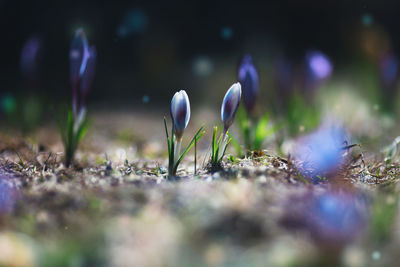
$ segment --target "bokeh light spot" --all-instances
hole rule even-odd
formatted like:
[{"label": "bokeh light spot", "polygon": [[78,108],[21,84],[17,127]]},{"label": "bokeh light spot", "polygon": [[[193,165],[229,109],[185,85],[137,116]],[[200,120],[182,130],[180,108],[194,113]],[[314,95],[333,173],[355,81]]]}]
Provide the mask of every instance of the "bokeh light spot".
[{"label": "bokeh light spot", "polygon": [[224,40],[229,40],[231,39],[233,35],[233,31],[232,28],[228,27],[223,27],[221,30],[221,38]]}]

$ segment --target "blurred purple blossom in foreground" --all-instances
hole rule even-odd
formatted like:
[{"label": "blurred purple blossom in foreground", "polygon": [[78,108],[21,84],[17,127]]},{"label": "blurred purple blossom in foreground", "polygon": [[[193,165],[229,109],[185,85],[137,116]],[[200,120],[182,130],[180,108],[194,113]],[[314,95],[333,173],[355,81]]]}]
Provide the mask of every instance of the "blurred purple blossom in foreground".
[{"label": "blurred purple blossom in foreground", "polygon": [[367,211],[367,200],[360,195],[355,195],[351,193],[343,191],[334,191],[330,192],[326,192],[320,195],[314,195],[308,200],[308,210],[305,214],[306,226],[312,237],[316,242],[325,243],[330,245],[334,244],[338,245],[352,241],[362,233],[366,225],[368,212]]},{"label": "blurred purple blossom in foreground", "polygon": [[346,152],[343,148],[347,143],[348,139],[344,130],[341,126],[334,124],[325,124],[315,131],[299,139],[295,145],[292,154],[296,167],[300,172],[301,174],[315,183],[319,182],[323,177],[331,175],[337,172],[342,164],[345,162],[346,156]]},{"label": "blurred purple blossom in foreground", "polygon": [[40,71],[40,67],[42,55],[43,44],[42,39],[38,36],[33,36],[26,41],[22,49],[21,54],[20,65],[22,73],[24,77],[27,81],[31,87],[36,87],[38,82]]},{"label": "blurred purple blossom in foreground", "polygon": [[18,196],[17,185],[9,178],[5,176],[0,176],[0,216],[1,214],[13,212],[12,211],[14,207]]},{"label": "blurred purple blossom in foreground", "polygon": [[245,106],[248,113],[252,113],[254,109],[259,90],[259,81],[258,74],[253,62],[251,55],[245,55],[242,60],[238,72],[238,80],[241,85],[243,96]]}]

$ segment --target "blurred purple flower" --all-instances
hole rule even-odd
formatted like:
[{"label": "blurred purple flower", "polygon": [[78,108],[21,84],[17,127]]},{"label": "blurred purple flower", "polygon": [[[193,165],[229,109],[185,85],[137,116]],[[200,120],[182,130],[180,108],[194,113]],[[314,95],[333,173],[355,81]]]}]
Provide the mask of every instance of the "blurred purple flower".
[{"label": "blurred purple flower", "polygon": [[277,61],[275,66],[276,74],[276,80],[278,87],[282,90],[289,91],[291,88],[293,80],[293,68],[292,64],[288,59],[283,57],[279,57]]},{"label": "blurred purple flower", "polygon": [[81,91],[83,95],[83,99],[85,100],[86,95],[89,89],[92,84],[94,78],[96,66],[96,60],[97,54],[96,50],[94,46],[91,46],[88,51],[88,57],[86,65],[86,67],[83,72],[81,76]]},{"label": "blurred purple flower", "polygon": [[224,123],[224,131],[225,133],[232,124],[238,107],[240,103],[241,93],[241,87],[240,83],[234,83],[226,93],[222,102],[221,111],[221,118]]},{"label": "blurred purple flower", "polygon": [[323,82],[330,77],[333,71],[333,66],[331,60],[323,53],[319,51],[313,50],[306,53],[306,59],[305,57],[306,63],[306,88],[313,89],[317,87]]},{"label": "blurred purple flower", "polygon": [[74,39],[72,40],[71,44],[69,57],[70,59],[70,79],[73,84],[77,84],[81,76],[84,71],[88,57],[88,43],[84,32],[82,29],[78,29],[75,33]]},{"label": "blurred purple flower", "polygon": [[259,91],[259,81],[258,74],[253,62],[251,55],[245,55],[243,58],[239,67],[238,76],[238,81],[240,82],[243,94],[243,98],[246,109],[249,114],[252,113],[255,106],[256,99]]},{"label": "blurred purple flower", "polygon": [[17,187],[15,183],[9,178],[4,176],[0,176],[0,215],[12,212],[16,203],[18,195]]},{"label": "blurred purple flower", "polygon": [[41,61],[43,45],[42,39],[38,36],[33,36],[26,41],[22,49],[21,54],[20,64],[22,73],[25,78],[29,83],[33,87],[37,86],[37,81],[39,78],[40,65]]},{"label": "blurred purple flower", "polygon": [[175,135],[178,140],[178,142],[181,138],[185,129],[187,126],[190,119],[190,104],[188,96],[185,90],[181,90],[178,92],[176,92],[171,101],[171,115],[173,122],[173,128]]},{"label": "blurred purple flower", "polygon": [[275,83],[277,90],[277,99],[278,103],[277,104],[281,111],[285,112],[288,108],[289,101],[292,96],[294,87],[294,79],[295,77],[294,72],[294,67],[292,61],[286,57],[280,54],[275,62],[274,69],[275,79]]},{"label": "blurred purple flower", "polygon": [[366,200],[360,195],[355,195],[348,192],[340,191],[333,191],[331,192],[327,192],[321,195],[315,196],[308,200],[308,211],[305,215],[305,219],[307,227],[311,234],[314,240],[330,245],[347,243],[353,240],[361,234],[366,225],[367,217],[368,213]]},{"label": "blurred purple flower", "polygon": [[391,53],[385,53],[381,58],[379,64],[379,71],[381,79],[384,85],[384,86],[389,87],[391,88],[395,86],[397,80],[398,74],[399,63],[397,58],[396,57],[396,56]]},{"label": "blurred purple flower", "polygon": [[344,129],[337,125],[333,124],[328,124],[320,127],[319,129],[312,133],[299,139],[294,147],[292,154],[296,167],[302,175],[308,178],[315,183],[318,183],[323,177],[331,175],[337,172],[340,166],[345,162],[346,156],[346,152],[343,148],[347,142],[347,137]]},{"label": "blurred purple flower", "polygon": [[76,117],[78,113],[78,109],[84,109],[87,94],[92,83],[94,78],[95,70],[96,59],[97,55],[96,50],[93,46],[89,47],[84,31],[82,29],[78,29],[76,32],[71,44],[69,57],[70,61],[70,79],[72,87],[73,93],[73,109],[75,117]]}]

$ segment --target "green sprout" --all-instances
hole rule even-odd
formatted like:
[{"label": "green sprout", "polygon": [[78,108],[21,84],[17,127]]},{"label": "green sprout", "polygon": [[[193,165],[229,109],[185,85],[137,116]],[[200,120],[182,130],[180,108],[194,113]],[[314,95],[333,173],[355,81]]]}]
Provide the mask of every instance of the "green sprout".
[{"label": "green sprout", "polygon": [[211,162],[210,160],[212,170],[215,170],[220,168],[221,167],[221,163],[224,156],[227,148],[232,139],[229,136],[227,132],[226,133],[221,135],[217,141],[217,136],[218,128],[219,127],[215,126],[213,132],[212,143],[212,147]]},{"label": "green sprout", "polygon": [[229,127],[233,124],[236,112],[239,106],[242,92],[240,83],[234,83],[228,90],[225,95],[222,102],[221,109],[221,119],[224,125],[224,129],[222,134],[217,141],[217,136],[218,128],[214,127],[213,135],[212,140],[212,152],[210,162],[212,172],[221,168],[221,163],[226,151],[228,145],[232,140],[229,136],[228,131]]},{"label": "green sprout", "polygon": [[204,134],[203,127],[200,127],[200,128],[196,133],[182,153],[180,153],[180,145],[181,141],[177,141],[174,132],[173,128],[172,126],[171,132],[171,136],[169,136],[166,118],[164,116],[164,124],[166,135],[168,150],[168,157],[169,161],[168,168],[168,177],[172,176],[176,176],[176,175],[179,165],[185,156],[189,151],[199,140]]},{"label": "green sprout", "polygon": [[71,108],[68,112],[67,120],[65,124],[59,123],[59,129],[64,147],[65,153],[65,159],[64,157],[65,166],[68,167],[70,166],[73,160],[78,145],[81,140],[86,134],[90,124],[86,115],[85,110],[82,110],[76,119]]},{"label": "green sprout", "polygon": [[[250,151],[260,151],[264,142],[271,136],[280,128],[276,125],[272,125],[269,114],[267,113],[262,116],[259,120],[254,119],[246,113],[244,109],[239,108],[237,116],[238,124],[239,129],[244,139],[245,148]],[[240,146],[233,144],[239,155],[243,155],[243,151],[242,151]],[[232,143],[238,143],[236,140]]]}]

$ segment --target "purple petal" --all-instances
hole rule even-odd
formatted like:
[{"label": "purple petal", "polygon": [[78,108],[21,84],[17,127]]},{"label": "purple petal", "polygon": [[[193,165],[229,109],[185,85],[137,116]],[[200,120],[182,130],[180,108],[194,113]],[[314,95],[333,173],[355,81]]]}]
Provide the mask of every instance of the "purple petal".
[{"label": "purple petal", "polygon": [[319,51],[311,51],[306,54],[306,60],[309,73],[311,79],[315,81],[323,80],[329,78],[332,73],[333,68],[332,64],[330,60],[326,55]]},{"label": "purple petal", "polygon": [[92,84],[94,79],[95,74],[96,62],[97,54],[96,50],[94,46],[91,46],[89,49],[87,62],[86,67],[83,72],[82,74],[81,81],[81,92],[83,96],[87,96],[86,95]]},{"label": "purple petal", "polygon": [[254,109],[255,104],[259,89],[259,82],[257,70],[253,64],[252,57],[249,55],[245,55],[239,67],[238,76],[238,80],[241,85],[243,93],[243,97],[244,103],[246,108],[249,113]]},{"label": "purple petal", "polygon": [[221,118],[224,123],[225,127],[226,131],[233,122],[235,114],[240,103],[241,93],[241,87],[240,83],[234,83],[226,93],[223,100],[221,108]]},{"label": "purple petal", "polygon": [[380,72],[381,78],[384,84],[389,87],[394,85],[396,82],[398,74],[398,61],[396,57],[392,54],[391,53],[387,53],[381,58],[379,66],[379,70]]},{"label": "purple petal", "polygon": [[86,67],[86,63],[89,56],[88,47],[88,43],[85,35],[83,29],[78,29],[76,32],[71,44],[69,56],[70,62],[70,75],[71,83],[76,84],[83,72]]},{"label": "purple petal", "polygon": [[300,139],[295,146],[292,153],[295,161],[295,165],[302,175],[308,178],[314,182],[318,182],[319,180],[318,176],[322,177],[325,175],[336,172],[344,161],[343,150],[344,144],[347,140],[345,132],[340,126],[334,125],[326,125],[314,132]]},{"label": "purple petal", "polygon": [[174,130],[176,134],[181,135],[186,127],[189,121],[190,117],[190,104],[189,99],[185,91],[181,90],[174,95],[171,102],[171,115],[173,120]]},{"label": "purple petal", "polygon": [[27,40],[22,49],[21,54],[21,70],[24,76],[32,82],[37,79],[41,57],[42,51],[42,43],[43,45],[42,39],[37,36],[34,36]]}]

